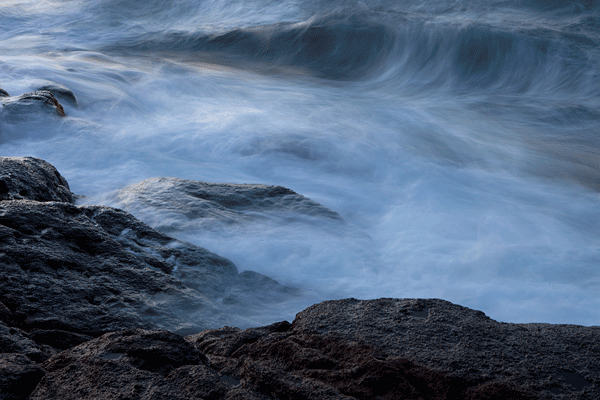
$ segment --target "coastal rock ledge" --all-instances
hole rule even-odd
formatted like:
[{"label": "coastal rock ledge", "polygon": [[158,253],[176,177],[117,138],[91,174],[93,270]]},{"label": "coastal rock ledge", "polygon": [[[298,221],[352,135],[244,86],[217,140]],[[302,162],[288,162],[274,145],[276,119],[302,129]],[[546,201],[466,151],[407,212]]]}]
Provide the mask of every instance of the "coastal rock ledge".
[{"label": "coastal rock ledge", "polygon": [[50,164],[35,158],[0,158],[0,345],[0,399],[129,399],[134,400],[191,399],[222,400],[311,399],[466,399],[471,400],[600,399],[600,328],[569,325],[499,323],[483,313],[437,299],[336,300],[316,304],[297,314],[292,323],[285,321],[246,330],[226,326],[219,329],[205,329],[188,321],[204,321],[206,326],[221,326],[212,309],[216,296],[230,296],[229,302],[235,303],[235,295],[248,292],[254,307],[269,303],[260,296],[266,283],[282,301],[296,292],[256,273],[238,273],[234,263],[202,248],[167,237],[123,211],[108,207],[75,205],[66,180]]}]

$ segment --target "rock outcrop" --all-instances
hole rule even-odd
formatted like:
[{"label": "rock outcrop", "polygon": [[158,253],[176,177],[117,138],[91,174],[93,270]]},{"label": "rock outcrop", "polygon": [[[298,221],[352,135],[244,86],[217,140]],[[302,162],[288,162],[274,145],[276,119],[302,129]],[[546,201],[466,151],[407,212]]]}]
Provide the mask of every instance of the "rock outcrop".
[{"label": "rock outcrop", "polygon": [[97,336],[105,332],[127,328],[167,328],[182,332],[191,332],[207,327],[240,321],[261,307],[294,297],[295,290],[283,286],[263,275],[249,271],[239,274],[234,263],[203,248],[173,239],[151,228],[124,211],[102,206],[78,206],[72,203],[73,196],[64,178],[51,166],[44,161],[32,158],[0,158],[0,183],[3,189],[0,204],[0,300],[3,305],[0,315],[9,326],[29,332],[37,330],[34,339],[55,348],[65,348],[59,343],[77,343],[79,335]]},{"label": "rock outcrop", "polygon": [[348,299],[317,304],[298,314],[294,324],[294,330],[303,333],[334,334],[349,339],[368,343],[383,352],[386,357],[405,357],[422,366],[458,377],[473,375],[488,382],[504,382],[512,386],[524,388],[547,398],[561,394],[570,399],[589,399],[600,398],[600,327],[587,327],[568,325],[499,323],[489,318],[483,313],[437,299],[382,299],[366,301]]},{"label": "rock outcrop", "polygon": [[57,171],[55,167],[43,160],[31,157],[0,157],[0,200],[18,200],[27,199],[42,202],[54,201],[59,202],[73,203],[74,199],[73,195],[65,178]]}]

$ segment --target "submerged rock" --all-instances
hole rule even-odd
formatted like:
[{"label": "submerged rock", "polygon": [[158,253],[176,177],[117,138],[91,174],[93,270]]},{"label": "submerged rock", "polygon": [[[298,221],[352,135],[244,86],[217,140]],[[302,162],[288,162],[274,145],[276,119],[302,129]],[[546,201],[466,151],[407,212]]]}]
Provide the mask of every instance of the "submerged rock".
[{"label": "submerged rock", "polygon": [[252,184],[219,184],[164,177],[148,179],[118,191],[112,199],[121,207],[133,213],[142,215],[145,221],[160,230],[165,232],[194,226],[198,224],[225,224],[245,224],[256,221],[266,221],[270,219],[283,220],[297,220],[302,217],[306,223],[316,219],[322,222],[324,220],[338,224],[345,224],[339,214],[289,189],[279,186]]},{"label": "submerged rock", "polygon": [[27,119],[29,114],[33,111],[36,112],[43,112],[51,109],[61,116],[66,116],[63,106],[58,101],[52,94],[51,91],[43,90],[33,92],[24,94],[17,96],[3,98],[0,102],[1,107],[0,109],[3,119],[17,121],[23,119]]},{"label": "submerged rock", "polygon": [[77,99],[73,91],[66,87],[62,85],[54,83],[49,83],[39,87],[37,90],[40,91],[42,90],[51,92],[53,96],[61,100],[63,100],[73,105],[77,105]]}]

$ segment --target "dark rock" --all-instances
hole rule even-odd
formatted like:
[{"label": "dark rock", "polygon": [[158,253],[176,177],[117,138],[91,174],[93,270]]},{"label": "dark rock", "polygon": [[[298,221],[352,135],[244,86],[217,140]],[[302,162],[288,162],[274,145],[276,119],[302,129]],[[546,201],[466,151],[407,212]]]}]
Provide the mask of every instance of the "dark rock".
[{"label": "dark rock", "polygon": [[12,314],[10,311],[4,304],[0,302],[0,321],[6,322],[10,319],[11,319]]},{"label": "dark rock", "polygon": [[[190,288],[210,299],[219,299],[220,317],[211,323],[218,325],[236,320],[238,324],[243,323],[239,318],[244,315],[255,315],[267,305],[291,298],[298,294],[298,290],[283,286],[273,279],[253,271],[245,271],[239,274],[236,267],[232,262],[205,249],[188,243],[176,240],[151,228],[126,212],[109,207],[95,206],[79,206],[82,210],[117,241],[125,249],[136,257],[139,261],[152,268],[169,273]],[[204,316],[207,328],[211,322]]]},{"label": "dark rock", "polygon": [[10,95],[5,90],[0,88],[0,97],[10,97]]},{"label": "dark rock", "polygon": [[316,218],[322,223],[323,219],[340,224],[344,222],[339,214],[285,187],[253,184],[218,184],[172,178],[151,178],[118,191],[113,198],[116,205],[141,217],[146,222],[157,229],[165,232],[192,227],[209,227],[221,224],[241,224],[256,221],[291,219],[303,219],[304,223]]},{"label": "dark rock", "polygon": [[[0,235],[3,239],[0,243],[0,299],[11,311],[14,319],[23,329],[63,330],[95,336],[104,332],[130,327],[161,327],[160,319],[173,328],[178,318],[171,309],[174,304],[165,305],[166,299],[173,298],[173,303],[186,302],[188,308],[199,307],[202,301],[193,295],[182,283],[173,277],[148,267],[127,251],[87,215],[85,210],[67,203],[43,203],[26,200],[0,202]],[[165,264],[167,271],[171,267]],[[155,300],[160,297],[161,303]]]},{"label": "dark rock", "polygon": [[106,360],[93,359],[71,364],[60,370],[48,373],[40,382],[31,395],[28,400],[52,400],[56,399],[69,400],[94,400],[101,399],[105,400],[118,399],[123,400],[127,399],[144,400],[187,400],[194,399],[180,393],[180,388],[172,384],[158,374],[136,368],[127,364]]},{"label": "dark rock", "polygon": [[34,157],[0,157],[0,200],[28,199],[42,202],[53,201],[73,203],[73,195],[70,190],[67,182],[53,166],[45,161]]},{"label": "dark rock", "polygon": [[39,344],[44,344],[56,349],[65,350],[90,340],[94,338],[92,336],[54,329],[46,330],[34,329],[27,334],[34,341]]},{"label": "dark rock", "polygon": [[26,355],[11,353],[0,354],[0,400],[26,400],[44,375],[44,370],[25,356]]},{"label": "dark rock", "polygon": [[209,306],[210,302],[187,288],[177,279],[163,272],[172,270],[171,266],[157,257],[156,264],[163,269],[152,268],[126,249],[93,220],[95,207],[79,207],[66,203],[51,202],[47,203],[20,200],[0,202],[0,277],[0,299],[10,310],[13,318],[22,329],[61,330],[95,336],[105,332],[124,328],[178,326],[177,309],[191,310]]},{"label": "dark rock", "polygon": [[[600,327],[586,327],[570,325],[526,324],[499,323],[487,317],[483,313],[436,299],[416,300],[382,299],[366,301],[348,299],[317,304],[299,313],[293,324],[293,331],[302,333],[335,334],[369,344],[389,357],[403,357],[423,366],[461,378],[472,376],[490,383],[498,382],[537,393],[547,399],[560,394],[572,399],[600,398]],[[489,391],[501,390],[491,385]]]},{"label": "dark rock", "polygon": [[[229,327],[207,330],[186,338],[164,331],[131,330],[109,333],[54,355],[42,364],[46,374],[30,397],[37,400],[54,398],[71,399],[115,398],[158,399],[282,399],[416,399],[429,400],[454,399],[477,400],[598,399],[597,349],[587,339],[578,344],[589,349],[583,351],[572,343],[574,331],[580,339],[590,335],[596,340],[597,328],[568,327],[571,332],[548,330],[519,338],[525,342],[517,344],[511,327],[528,329],[530,325],[502,324],[491,320],[482,313],[439,300],[409,300],[387,299],[364,301],[350,299],[321,303],[299,313],[293,324],[284,321],[267,326],[243,330]],[[464,328],[465,337],[448,347],[447,326]],[[562,366],[554,365],[553,357],[567,346],[572,351],[570,359],[564,356]],[[488,369],[487,363],[494,363],[494,370]],[[578,372],[571,372],[577,363]],[[526,373],[533,368],[535,373]]]},{"label": "dark rock", "polygon": [[[47,374],[37,387],[29,399],[122,399],[126,398],[145,399],[201,399],[201,397],[193,395],[193,390],[208,394],[224,392],[218,388],[218,376],[205,365],[206,357],[180,336],[166,331],[157,331],[129,330],[115,333],[110,333],[54,356],[43,364]],[[179,386],[180,381],[185,384]]]},{"label": "dark rock", "polygon": [[[167,328],[178,331],[195,332],[201,329],[233,322],[248,326],[252,317],[267,305],[275,307],[280,300],[290,298],[296,292],[261,274],[249,271],[239,274],[232,262],[200,247],[173,239],[151,228],[124,211],[102,206],[78,206],[71,204],[73,197],[64,178],[50,165],[41,160],[32,158],[0,158],[0,178],[2,197],[8,201],[0,201],[0,301],[5,307],[0,307],[0,318],[11,325],[32,333],[34,340],[57,349],[64,349],[105,332],[127,328]],[[31,200],[12,200],[25,196]]]},{"label": "dark rock", "polygon": [[[481,380],[473,376],[457,377],[420,366],[402,357],[390,357],[368,344],[335,334],[314,334],[300,333],[288,328],[290,324],[282,323],[262,328],[242,330],[230,328],[206,331],[186,338],[210,357],[211,364],[219,373],[236,378],[245,389],[271,397],[280,398],[325,399],[458,399],[473,398],[514,399],[531,400],[539,398],[531,393],[503,383],[491,386],[481,385]],[[514,397],[495,397],[495,393],[508,393]]]},{"label": "dark rock", "polygon": [[179,335],[166,331],[150,331],[136,329],[109,333],[60,353],[48,360],[43,364],[46,371],[53,372],[73,363],[92,360],[120,361],[119,363],[127,364],[141,370],[156,372],[165,376],[174,370],[185,365],[197,365],[208,362],[206,357],[191,344]]},{"label": "dark rock", "polygon": [[54,97],[72,104],[73,105],[77,105],[77,100],[75,95],[73,91],[62,85],[54,83],[49,83],[39,87],[37,90],[39,91],[43,90],[44,91],[48,91],[52,93]]},{"label": "dark rock", "polygon": [[25,355],[30,359],[37,362],[41,362],[47,359],[56,353],[54,349],[47,346],[41,345],[29,338],[28,333],[18,328],[7,325],[0,321],[0,353],[17,353]]},{"label": "dark rock", "polygon": [[4,97],[0,102],[2,115],[4,119],[9,119],[13,121],[26,120],[31,112],[43,112],[46,110],[52,110],[60,116],[65,116],[64,108],[52,94],[52,93],[46,90],[40,90],[34,92],[22,94],[22,95],[10,97]]}]

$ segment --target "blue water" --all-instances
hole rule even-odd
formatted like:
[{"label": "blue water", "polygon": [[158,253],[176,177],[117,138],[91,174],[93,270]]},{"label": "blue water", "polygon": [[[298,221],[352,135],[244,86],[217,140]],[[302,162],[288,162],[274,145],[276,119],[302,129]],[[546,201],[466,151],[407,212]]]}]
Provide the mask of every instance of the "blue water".
[{"label": "blue water", "polygon": [[[183,224],[170,235],[195,243],[233,260],[240,270],[253,269],[304,291],[304,306],[316,301],[344,297],[438,297],[481,310],[494,319],[511,322],[543,322],[599,325],[600,313],[600,3],[596,1],[505,1],[183,0],[5,0],[0,3],[0,86],[14,96],[54,82],[70,89],[77,95],[78,105],[62,102],[68,117],[36,116],[16,123],[0,120],[0,156],[38,156],[55,165],[85,202],[129,208],[137,216],[160,229],[164,215],[158,210],[115,201],[114,191],[151,177],[168,176],[212,182],[277,184],[288,187],[338,212],[349,224],[342,229],[312,224],[250,225],[241,230],[215,224],[212,229]],[[301,307],[281,305],[281,315],[261,316],[257,324],[292,317]]]}]

